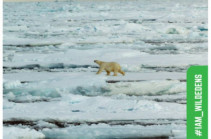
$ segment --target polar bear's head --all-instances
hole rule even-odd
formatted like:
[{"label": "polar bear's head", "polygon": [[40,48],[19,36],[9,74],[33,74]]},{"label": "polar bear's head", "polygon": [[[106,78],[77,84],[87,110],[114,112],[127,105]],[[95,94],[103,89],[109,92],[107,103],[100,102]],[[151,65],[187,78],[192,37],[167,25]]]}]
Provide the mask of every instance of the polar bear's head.
[{"label": "polar bear's head", "polygon": [[103,62],[102,61],[96,60],[93,61],[99,65]]}]

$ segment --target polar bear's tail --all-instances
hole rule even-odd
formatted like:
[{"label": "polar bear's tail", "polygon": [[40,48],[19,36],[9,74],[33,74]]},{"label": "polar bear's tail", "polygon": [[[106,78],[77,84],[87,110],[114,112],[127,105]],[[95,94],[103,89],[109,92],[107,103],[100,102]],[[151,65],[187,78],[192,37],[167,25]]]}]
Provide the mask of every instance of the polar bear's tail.
[{"label": "polar bear's tail", "polygon": [[125,74],[125,72],[120,69],[119,72],[120,73],[124,76]]}]

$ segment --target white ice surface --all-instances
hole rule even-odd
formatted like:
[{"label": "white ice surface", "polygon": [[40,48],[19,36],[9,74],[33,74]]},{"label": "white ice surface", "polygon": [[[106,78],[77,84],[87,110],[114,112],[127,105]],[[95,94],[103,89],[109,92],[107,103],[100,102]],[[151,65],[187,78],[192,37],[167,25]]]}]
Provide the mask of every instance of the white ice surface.
[{"label": "white ice surface", "polygon": [[33,129],[27,128],[28,127],[23,128],[17,127],[4,127],[3,134],[3,138],[6,139],[39,139],[37,138],[41,139],[45,137],[45,135],[40,132]]},{"label": "white ice surface", "polygon": [[[69,78],[70,81],[73,78],[81,81],[86,80],[83,82],[86,82],[88,80],[106,80],[118,80],[122,81],[126,80],[135,80],[133,81],[140,80],[146,81],[155,80],[165,80],[169,79],[174,80],[182,79],[186,79],[186,75],[185,73],[177,72],[160,72],[138,73],[131,72],[127,73],[127,71],[125,76],[123,76],[120,74],[117,76],[106,76],[106,72],[105,71],[98,75],[97,76],[95,72],[51,72],[37,72],[29,71],[31,72],[26,72],[12,73],[4,74],[3,77],[5,82],[9,81],[13,81],[17,80],[22,81],[38,81],[49,80],[54,79],[55,80],[58,78],[62,79],[63,78]],[[74,82],[73,79],[72,82]]]},{"label": "white ice surface", "polygon": [[[166,125],[145,126],[147,127],[136,125],[114,126],[109,126],[105,124],[98,124],[100,125],[85,126],[87,125],[83,126],[74,127],[74,126],[63,129],[52,129],[54,130],[45,129],[41,132],[47,137],[60,138],[68,139],[66,138],[70,137],[78,139],[80,138],[84,139],[103,138],[128,138],[153,137],[172,136],[176,137],[185,138],[186,134],[181,135],[182,131],[187,127],[183,126],[174,125],[176,124],[164,126]],[[172,135],[172,129],[175,129],[173,130],[178,132],[176,133],[175,131]],[[178,135],[180,132],[180,136]]]},{"label": "white ice surface", "polygon": [[169,54],[161,55],[150,55],[136,50],[120,49],[101,49],[95,48],[97,49],[87,50],[78,50],[74,49],[68,50],[65,52],[60,52],[47,54],[43,53],[44,54],[34,53],[19,53],[15,54],[12,61],[4,62],[4,66],[12,67],[15,66],[23,66],[33,64],[39,64],[42,66],[50,66],[50,64],[61,63],[67,64],[86,65],[96,65],[93,60],[110,61],[114,61],[120,63],[124,69],[128,70],[132,69],[141,68],[142,64],[154,66],[184,66],[197,64],[202,65],[206,65],[207,63],[207,54],[183,54],[173,55]]},{"label": "white ice surface", "polygon": [[111,120],[120,120],[143,119],[185,119],[187,115],[183,112],[186,110],[186,106],[181,104],[161,102],[157,102],[144,100],[111,99],[113,98],[99,96],[95,97],[89,97],[77,95],[69,95],[58,100],[47,102],[27,103],[27,105],[23,103],[17,103],[9,102],[4,99],[4,104],[3,108],[4,112],[3,120],[9,120],[15,118],[29,120],[50,119],[54,119],[62,121],[88,121]]},{"label": "white ice surface", "polygon": [[128,125],[122,126],[116,125],[110,126],[106,124],[100,124],[96,125],[90,125],[92,126],[85,125],[75,126],[71,126],[64,128],[59,128],[61,129],[55,128],[51,129],[47,128],[37,131],[30,129],[26,127],[19,126],[13,127],[4,127],[4,138],[7,139],[7,138],[14,139],[20,138],[25,139],[50,138],[61,139],[67,139],[71,138],[78,139],[84,139],[103,138],[115,138],[113,137],[121,138],[119,137],[126,138],[130,138],[134,137],[138,138],[142,137],[165,137],[169,136],[173,138],[186,138],[186,133],[182,131],[184,131],[186,127],[185,125],[179,125],[175,124],[167,125],[158,125],[148,126],[132,125]]},{"label": "white ice surface", "polygon": [[[180,81],[186,78],[184,73],[171,73],[165,72],[143,73],[129,73],[124,76],[120,75],[116,77],[112,76],[105,76],[103,72],[102,75],[97,75],[93,72],[77,73],[71,72],[73,73],[63,72],[56,73],[42,72],[24,72],[20,73],[16,73],[4,74],[4,81],[3,85],[4,89],[4,97],[5,97],[11,100],[16,100],[20,101],[29,100],[27,101],[33,100],[56,98],[64,96],[71,94],[94,96],[100,95],[107,96],[119,94],[136,95],[136,96],[151,95],[177,94],[186,91],[186,87],[185,83]],[[117,83],[106,83],[109,82],[113,82],[117,81]]]},{"label": "white ice surface", "polygon": [[[33,127],[23,125],[4,126],[4,138],[13,138],[21,137],[25,138],[36,137],[66,138],[70,136],[74,138],[92,138],[97,137],[101,138],[110,136],[119,137],[126,136],[147,137],[164,135],[177,138],[186,138],[186,120],[186,97],[185,72],[190,65],[207,65],[207,38],[208,34],[207,13],[207,0],[181,0],[177,1],[167,0],[107,1],[77,1],[55,2],[11,3],[4,3],[4,28],[3,49],[4,71],[4,116],[4,120],[12,120],[16,119],[37,121],[39,128],[46,127],[42,130],[36,131],[29,128]],[[120,120],[125,119],[154,120],[157,124],[159,119],[173,119],[182,120],[182,123],[174,124],[148,126],[129,125],[123,126],[111,126],[106,124],[71,126],[61,129],[43,120],[77,121]],[[121,64],[122,68],[126,72],[126,76],[108,77],[103,72],[100,76],[94,75],[97,70],[94,59],[109,61],[115,61]],[[111,85],[105,82],[112,81],[128,81],[141,80],[141,82],[119,82]],[[88,65],[88,68],[78,68],[78,66]],[[75,69],[71,65],[77,65]],[[55,71],[50,73],[45,71]]]}]

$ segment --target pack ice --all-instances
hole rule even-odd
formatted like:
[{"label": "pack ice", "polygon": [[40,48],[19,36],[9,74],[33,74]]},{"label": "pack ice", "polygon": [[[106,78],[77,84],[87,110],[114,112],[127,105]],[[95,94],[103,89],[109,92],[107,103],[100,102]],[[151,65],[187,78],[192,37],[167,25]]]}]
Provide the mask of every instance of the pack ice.
[{"label": "pack ice", "polygon": [[[207,65],[207,34],[208,30],[207,23],[207,1],[203,0],[169,1],[156,0],[118,1],[74,1],[50,2],[23,2],[19,3],[13,2],[4,2],[4,12],[3,61],[3,113],[3,135],[5,139],[28,138],[56,138],[61,139],[76,138],[80,139],[107,138],[186,138],[186,70],[192,65]],[[106,61],[113,61],[118,62],[127,76],[107,76],[103,73],[96,76],[98,66],[92,61],[96,59]]]}]

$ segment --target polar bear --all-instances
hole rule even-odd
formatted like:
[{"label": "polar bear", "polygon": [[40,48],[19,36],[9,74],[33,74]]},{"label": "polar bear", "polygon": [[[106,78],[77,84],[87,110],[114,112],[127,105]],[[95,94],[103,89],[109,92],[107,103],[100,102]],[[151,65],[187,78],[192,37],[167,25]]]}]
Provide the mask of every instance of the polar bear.
[{"label": "polar bear", "polygon": [[112,76],[117,76],[117,74],[118,72],[122,74],[124,77],[125,73],[125,72],[122,71],[120,65],[118,63],[114,62],[105,62],[97,60],[94,60],[94,62],[98,64],[100,67],[97,73],[95,74],[100,74],[104,69],[107,73],[107,75],[110,75],[110,72],[114,72],[114,75]]}]

